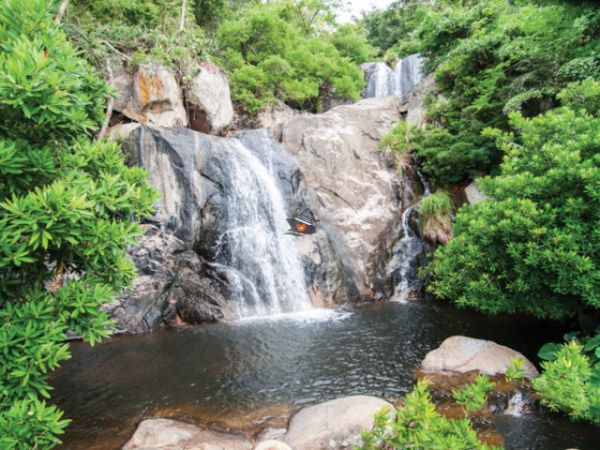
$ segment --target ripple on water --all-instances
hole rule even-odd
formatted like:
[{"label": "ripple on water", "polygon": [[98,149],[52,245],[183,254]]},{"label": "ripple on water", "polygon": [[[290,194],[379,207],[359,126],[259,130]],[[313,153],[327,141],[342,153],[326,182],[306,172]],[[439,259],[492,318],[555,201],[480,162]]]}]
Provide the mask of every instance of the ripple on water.
[{"label": "ripple on water", "polygon": [[[142,418],[178,411],[192,420],[226,422],[227,417],[236,417],[237,423],[260,423],[261,412],[292,409],[348,395],[362,394],[394,399],[402,396],[412,388],[414,371],[427,352],[436,347],[448,336],[458,334],[490,339],[517,349],[532,359],[543,342],[560,339],[562,331],[542,323],[499,317],[491,319],[468,311],[458,311],[443,304],[408,303],[383,303],[342,310],[315,310],[272,317],[253,318],[226,324],[208,325],[184,332],[171,331],[139,336],[119,337],[91,348],[78,342],[72,345],[73,358],[65,363],[53,378],[55,400],[74,421],[66,433],[64,449],[102,448],[107,433],[119,436],[123,444],[131,433],[131,427]],[[544,447],[536,446],[526,448],[549,450],[569,448],[571,443],[563,429],[571,425],[560,422],[560,426],[542,427],[534,421],[531,426],[521,428],[525,439],[538,433],[544,433]],[[579,447],[585,450],[591,427],[576,430],[585,440]],[[516,443],[516,436],[508,436]]]}]

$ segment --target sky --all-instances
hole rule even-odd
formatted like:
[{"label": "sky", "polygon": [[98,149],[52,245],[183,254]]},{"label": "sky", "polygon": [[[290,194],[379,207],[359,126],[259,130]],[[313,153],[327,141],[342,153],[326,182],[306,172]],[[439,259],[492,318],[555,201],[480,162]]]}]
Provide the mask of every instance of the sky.
[{"label": "sky", "polygon": [[360,16],[361,10],[370,10],[374,6],[379,9],[383,9],[393,2],[393,0],[345,0],[344,2],[346,5],[343,11],[338,14],[338,20],[343,23],[351,21],[352,16]]}]

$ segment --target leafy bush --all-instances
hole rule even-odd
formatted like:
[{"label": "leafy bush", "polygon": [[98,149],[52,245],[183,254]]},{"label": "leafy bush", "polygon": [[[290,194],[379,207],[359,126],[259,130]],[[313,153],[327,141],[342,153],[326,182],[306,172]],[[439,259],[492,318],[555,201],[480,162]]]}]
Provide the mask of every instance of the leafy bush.
[{"label": "leafy bush", "polygon": [[461,390],[457,390],[453,391],[453,396],[457,403],[461,405],[466,411],[474,411],[479,409],[484,406],[487,400],[487,393],[494,388],[495,384],[489,380],[489,376],[478,374],[474,382],[467,385]]},{"label": "leafy bush", "polygon": [[403,120],[400,120],[379,142],[379,148],[383,150],[389,149],[394,152],[407,155],[413,151],[414,147],[413,142],[418,132],[418,130]]},{"label": "leafy bush", "polygon": [[[570,82],[581,81],[589,77],[597,79],[600,72],[600,60],[597,56],[600,50],[600,14],[591,2],[508,2],[504,0],[486,0],[478,2],[397,2],[387,11],[370,15],[365,20],[371,36],[379,36],[374,42],[393,51],[394,45],[385,41],[388,37],[396,40],[399,53],[405,48],[422,53],[428,60],[426,70],[434,73],[439,96],[429,100],[427,110],[429,124],[414,144],[417,156],[427,174],[439,184],[447,185],[493,172],[501,161],[501,153],[490,136],[482,135],[483,130],[490,127],[508,130],[508,113],[517,111],[530,118],[558,106],[557,93]],[[401,31],[400,35],[378,31],[382,27],[386,30],[392,26]]]},{"label": "leafy bush", "polygon": [[[324,94],[357,100],[365,82],[358,66],[342,55],[338,49],[323,36],[314,21],[308,22],[301,8],[299,14],[297,6],[304,3],[284,1],[274,3],[253,5],[242,9],[236,19],[225,21],[218,31],[218,41],[220,49],[220,62],[229,71],[233,99],[240,103],[247,112],[255,113],[263,107],[280,99],[302,109],[317,110],[319,102]],[[351,51],[342,44],[342,34],[333,37],[344,53]],[[350,57],[361,58],[360,54],[353,53]],[[318,17],[319,8],[313,17]]]},{"label": "leafy bush", "polygon": [[45,0],[7,0],[0,3],[0,172],[0,351],[3,363],[0,368],[0,448],[50,448],[59,442],[58,436],[67,424],[59,410],[39,398],[50,398],[50,389],[45,376],[69,356],[68,347],[63,341],[67,330],[80,333],[91,345],[108,335],[110,323],[101,306],[112,299],[133,278],[135,271],[126,254],[127,245],[133,243],[140,229],[132,219],[151,213],[154,193],[147,185],[145,171],[126,168],[118,145],[101,142],[93,144],[87,139],[101,124],[108,88],[89,65],[79,57],[53,19],[54,11]]},{"label": "leafy bush", "polygon": [[510,382],[519,380],[523,379],[525,375],[524,364],[524,360],[520,358],[513,358],[509,364],[506,369],[505,376],[506,380]]},{"label": "leafy bush", "polygon": [[590,360],[584,353],[584,348],[581,344],[574,340],[559,347],[553,356],[541,351],[540,356],[550,357],[551,360],[542,363],[543,374],[532,380],[534,389],[541,395],[543,404],[555,411],[565,411],[574,419],[585,419],[600,425],[600,368],[597,364],[594,369]]},{"label": "leafy bush", "polygon": [[457,214],[453,238],[446,247],[439,248],[431,268],[434,278],[431,288],[438,297],[452,299],[462,306],[469,306],[490,313],[523,311],[541,317],[557,318],[572,317],[580,308],[600,308],[600,291],[596,288],[600,282],[599,258],[600,238],[600,198],[598,194],[600,183],[600,119],[570,103],[574,97],[580,103],[585,93],[580,90],[578,95],[566,94],[576,87],[571,87],[560,95],[567,106],[530,119],[514,112],[509,118],[516,134],[507,134],[489,129],[485,134],[496,137],[505,155],[499,176],[483,178],[480,183],[485,193],[495,200],[464,207]]},{"label": "leafy bush", "polygon": [[392,448],[399,449],[411,448],[424,450],[429,449],[447,449],[460,450],[489,449],[490,447],[480,442],[468,419],[450,420],[437,413],[431,400],[427,381],[419,381],[412,392],[406,396],[404,404],[396,410],[396,418],[392,420],[389,411],[385,409],[375,415],[375,423],[372,431],[362,433],[362,444],[358,449],[371,450]]}]

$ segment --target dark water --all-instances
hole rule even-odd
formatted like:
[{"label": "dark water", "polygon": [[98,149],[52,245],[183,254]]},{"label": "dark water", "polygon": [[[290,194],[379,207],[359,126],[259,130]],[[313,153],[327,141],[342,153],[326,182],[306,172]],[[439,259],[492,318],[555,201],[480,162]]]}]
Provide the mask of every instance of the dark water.
[{"label": "dark water", "polygon": [[[559,338],[562,331],[547,324],[513,318],[487,318],[471,312],[456,310],[444,304],[415,304],[383,303],[329,313],[329,317],[267,319],[206,326],[185,332],[164,332],[148,335],[116,338],[91,349],[86,344],[76,343],[72,345],[73,358],[65,363],[54,378],[55,400],[74,422],[67,431],[64,448],[116,448],[126,442],[139,419],[157,414],[167,415],[173,411],[215,422],[230,420],[257,422],[279,411],[353,394],[366,394],[392,399],[402,396],[411,389],[413,372],[427,352],[438,346],[446,337],[457,334],[489,339],[517,349],[533,360],[538,349],[546,341]],[[538,414],[519,418],[504,416],[499,419],[498,427],[505,437],[507,448],[548,450],[575,447],[583,450],[600,448],[600,433],[591,426],[571,423],[559,416]]]}]

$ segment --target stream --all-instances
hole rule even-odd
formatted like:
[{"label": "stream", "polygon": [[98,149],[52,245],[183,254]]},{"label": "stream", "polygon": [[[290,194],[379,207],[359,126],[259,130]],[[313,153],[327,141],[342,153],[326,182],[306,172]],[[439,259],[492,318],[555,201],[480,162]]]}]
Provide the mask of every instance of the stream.
[{"label": "stream", "polygon": [[[562,331],[553,324],[506,316],[490,318],[471,311],[458,310],[445,303],[420,301],[404,303],[388,302],[337,310],[318,310],[204,326],[184,331],[166,331],[145,335],[117,337],[91,348],[87,344],[76,342],[71,345],[73,356],[53,376],[54,400],[74,422],[67,429],[62,449],[118,449],[129,439],[140,419],[156,416],[176,417],[238,429],[250,430],[262,426],[282,426],[291,412],[303,406],[353,394],[366,394],[393,400],[405,395],[413,385],[413,372],[427,352],[435,348],[448,336],[459,334],[489,339],[517,349],[536,362],[536,352],[545,341],[560,338]],[[559,415],[535,412],[517,417],[498,414],[495,425],[504,436],[506,449],[534,449],[547,450],[573,448],[583,450],[600,448],[600,432],[591,425],[574,423]]]}]

